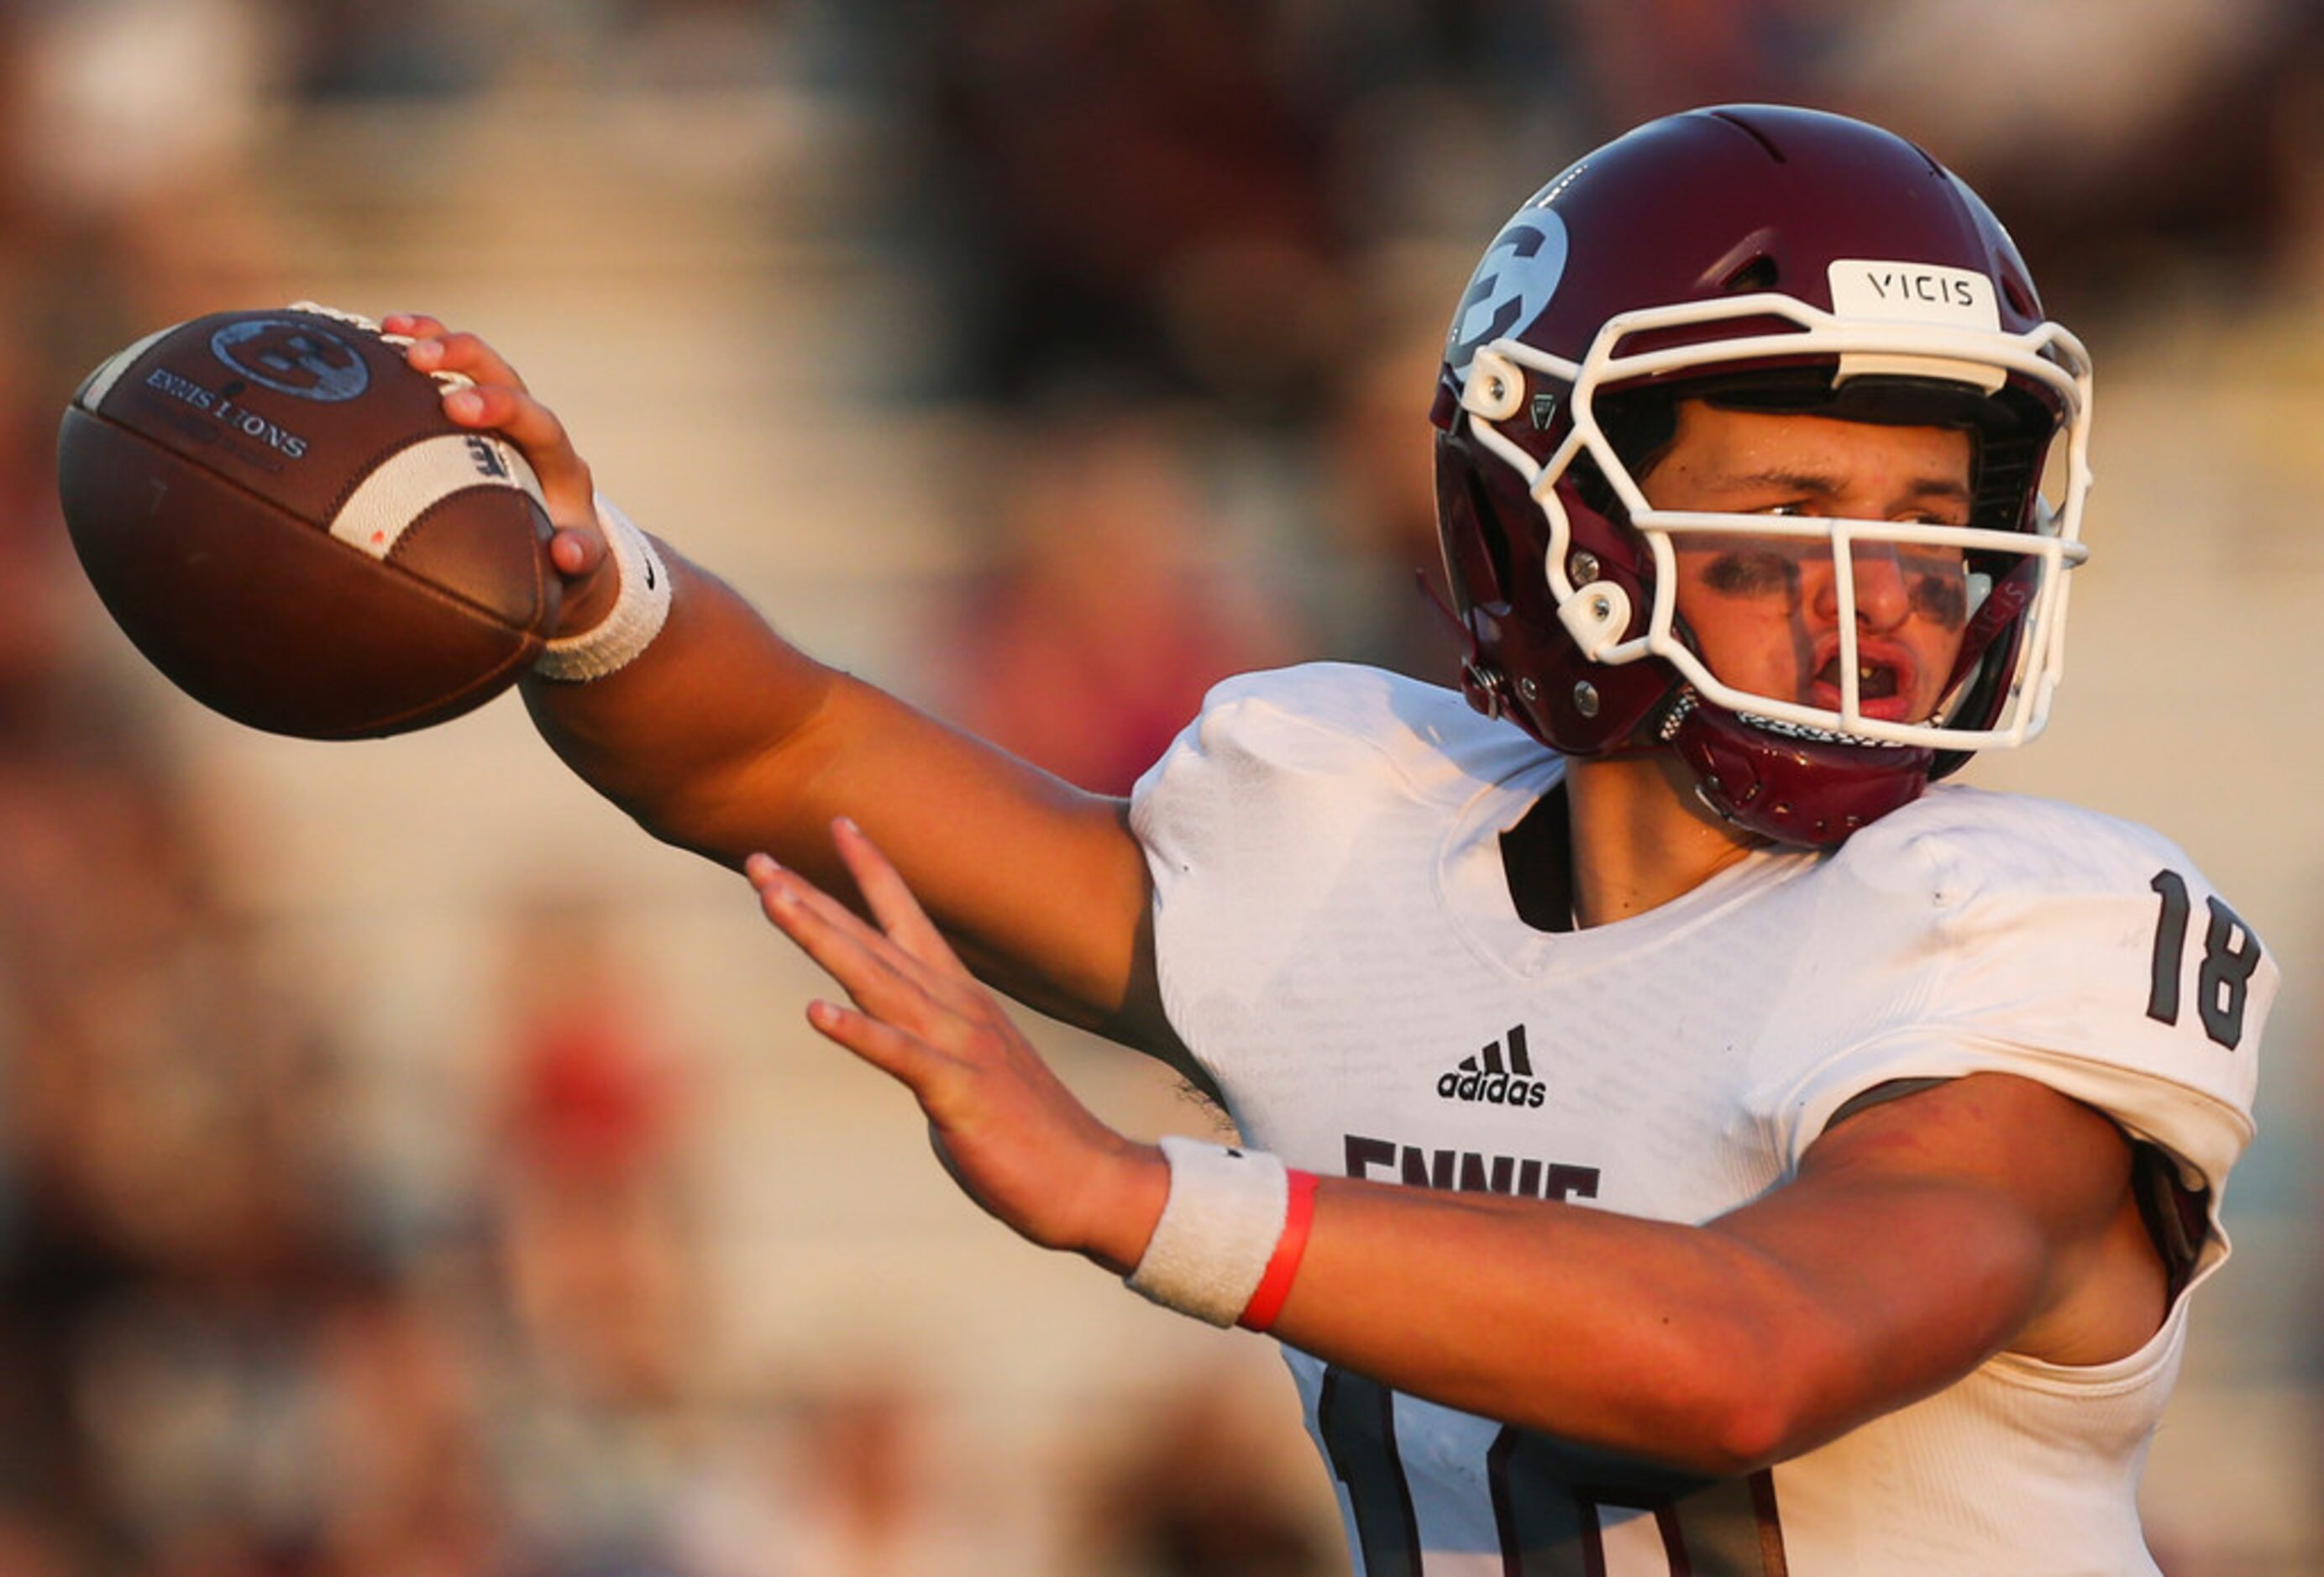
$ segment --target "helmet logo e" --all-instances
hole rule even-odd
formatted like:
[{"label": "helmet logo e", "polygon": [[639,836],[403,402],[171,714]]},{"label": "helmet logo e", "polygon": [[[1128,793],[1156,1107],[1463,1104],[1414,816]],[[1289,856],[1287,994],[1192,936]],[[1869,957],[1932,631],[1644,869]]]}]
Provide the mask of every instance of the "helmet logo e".
[{"label": "helmet logo e", "polygon": [[1456,375],[1464,374],[1476,352],[1497,339],[1524,332],[1546,308],[1563,275],[1569,252],[1564,223],[1553,209],[1528,205],[1504,226],[1480,262],[1453,317],[1445,359]]}]

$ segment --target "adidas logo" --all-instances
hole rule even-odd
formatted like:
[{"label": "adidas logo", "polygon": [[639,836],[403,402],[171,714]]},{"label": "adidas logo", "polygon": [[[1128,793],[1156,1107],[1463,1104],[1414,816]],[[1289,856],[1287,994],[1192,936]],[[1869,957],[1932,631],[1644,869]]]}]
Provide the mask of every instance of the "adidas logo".
[{"label": "adidas logo", "polygon": [[1524,1026],[1513,1026],[1506,1034],[1507,1061],[1504,1065],[1504,1043],[1499,1040],[1487,1045],[1479,1055],[1464,1058],[1438,1080],[1436,1089],[1441,1098],[1463,1102],[1538,1108],[1545,1100],[1545,1085],[1533,1076]]}]

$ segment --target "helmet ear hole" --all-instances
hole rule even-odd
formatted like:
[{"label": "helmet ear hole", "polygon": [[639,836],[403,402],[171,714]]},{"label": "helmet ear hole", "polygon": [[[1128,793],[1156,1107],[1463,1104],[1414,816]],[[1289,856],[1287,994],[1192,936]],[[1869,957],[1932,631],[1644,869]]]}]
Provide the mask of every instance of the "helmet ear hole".
[{"label": "helmet ear hole", "polygon": [[1492,602],[1508,601],[1508,588],[1514,584],[1508,534],[1499,523],[1481,481],[1471,469],[1464,480],[1471,507],[1474,512],[1480,527],[1476,537],[1487,554]]},{"label": "helmet ear hole", "polygon": [[1444,551],[1446,574],[1461,611],[1508,603],[1510,547],[1478,469],[1478,457],[1462,432],[1459,430],[1439,436],[1437,452],[1440,538]]}]

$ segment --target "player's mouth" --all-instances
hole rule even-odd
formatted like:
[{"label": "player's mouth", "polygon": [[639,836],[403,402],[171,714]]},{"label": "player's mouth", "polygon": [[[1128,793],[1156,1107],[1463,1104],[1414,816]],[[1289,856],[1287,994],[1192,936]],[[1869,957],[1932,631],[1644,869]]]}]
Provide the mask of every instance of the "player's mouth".
[{"label": "player's mouth", "polygon": [[[1917,667],[1910,651],[1891,643],[1858,641],[1856,653],[1858,694],[1861,716],[1886,721],[1913,721],[1917,687]],[[1812,705],[1839,712],[1842,704],[1840,650],[1835,641],[1813,676],[1807,700]]]}]

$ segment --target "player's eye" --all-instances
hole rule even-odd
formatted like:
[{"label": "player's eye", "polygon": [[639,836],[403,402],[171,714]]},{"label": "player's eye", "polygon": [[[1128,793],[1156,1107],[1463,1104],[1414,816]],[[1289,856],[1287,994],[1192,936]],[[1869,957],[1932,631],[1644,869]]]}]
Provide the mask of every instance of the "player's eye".
[{"label": "player's eye", "polygon": [[1928,503],[1925,507],[1900,514],[1897,519],[1904,523],[1925,524],[1952,527],[1965,526],[1969,523],[1969,500],[1948,495]]}]

